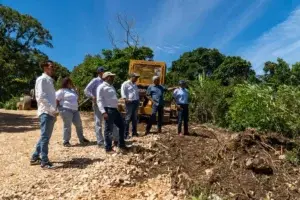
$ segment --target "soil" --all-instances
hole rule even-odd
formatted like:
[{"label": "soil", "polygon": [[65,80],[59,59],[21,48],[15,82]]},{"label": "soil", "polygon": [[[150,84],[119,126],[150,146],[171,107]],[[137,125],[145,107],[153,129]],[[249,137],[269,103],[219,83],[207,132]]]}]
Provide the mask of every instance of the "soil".
[{"label": "soil", "polygon": [[[248,130],[242,133],[234,133],[205,125],[192,124],[190,136],[179,137],[176,133],[176,125],[165,125],[162,134],[152,134],[144,137],[144,123],[139,124],[140,137],[134,138],[126,141],[131,148],[128,153],[121,153],[107,154],[93,142],[86,146],[79,146],[74,127],[71,141],[72,147],[67,148],[62,146],[62,120],[58,118],[54,129],[49,148],[49,158],[58,168],[54,170],[44,170],[37,166],[29,166],[29,159],[40,134],[38,119],[35,111],[14,111],[0,110],[0,161],[1,165],[0,174],[0,199],[123,199],[146,199],[153,200],[157,199],[170,200],[182,199],[206,193],[213,199],[300,199],[300,168],[289,163],[283,156],[286,150],[292,149],[296,145],[295,141],[283,137],[277,134],[260,135],[253,130]],[[95,141],[92,113],[81,113],[85,135],[90,141]]]}]

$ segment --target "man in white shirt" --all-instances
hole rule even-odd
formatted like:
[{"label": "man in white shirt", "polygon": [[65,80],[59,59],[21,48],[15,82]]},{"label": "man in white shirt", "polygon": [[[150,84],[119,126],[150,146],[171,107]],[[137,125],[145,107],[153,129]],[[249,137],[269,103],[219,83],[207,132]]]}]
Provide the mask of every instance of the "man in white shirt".
[{"label": "man in white shirt", "polygon": [[106,152],[110,152],[113,151],[111,138],[114,124],[118,127],[119,131],[119,138],[118,145],[121,150],[126,150],[127,148],[125,144],[124,137],[124,125],[122,117],[120,113],[117,108],[118,106],[118,100],[116,91],[112,84],[114,80],[115,74],[114,74],[110,72],[105,72],[102,77],[104,81],[97,89],[97,101],[98,107],[105,121],[104,140],[105,138],[105,148]]},{"label": "man in white shirt", "polygon": [[131,120],[132,122],[132,136],[138,136],[137,129],[137,116],[139,105],[139,90],[136,84],[137,81],[140,76],[139,74],[135,73],[131,74],[130,75],[130,79],[124,82],[121,87],[121,95],[122,97],[125,101],[126,110],[125,125],[125,139],[129,137],[129,126]]},{"label": "man in white shirt", "polygon": [[55,90],[53,82],[54,81],[51,77],[55,74],[55,67],[52,61],[48,60],[48,61],[42,63],[41,66],[44,72],[41,76],[37,78],[35,86],[35,91],[38,108],[38,114],[40,122],[41,136],[36,146],[35,152],[34,152],[30,161],[31,165],[40,164],[42,168],[51,169],[54,167],[48,158],[48,145],[51,137],[58,112],[56,110],[56,99]]},{"label": "man in white shirt", "polygon": [[103,83],[102,76],[104,72],[105,71],[103,67],[98,67],[97,72],[98,76],[97,77],[92,79],[89,84],[88,84],[84,90],[85,95],[90,98],[92,99],[93,103],[94,116],[95,124],[95,132],[98,146],[100,147],[103,145],[104,139],[102,133],[102,121],[101,119],[102,117],[97,105],[96,101],[96,97],[97,97],[96,93],[98,86],[102,84]]}]

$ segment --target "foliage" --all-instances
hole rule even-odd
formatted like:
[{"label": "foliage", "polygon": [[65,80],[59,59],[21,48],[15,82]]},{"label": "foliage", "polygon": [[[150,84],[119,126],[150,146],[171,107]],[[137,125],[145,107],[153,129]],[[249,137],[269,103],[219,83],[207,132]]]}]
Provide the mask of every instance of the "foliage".
[{"label": "foliage", "polygon": [[300,165],[300,144],[299,146],[286,153],[286,159],[291,163],[295,165]]},{"label": "foliage", "polygon": [[230,123],[230,127],[236,130],[243,130],[249,127],[256,128],[262,131],[275,131],[285,133],[292,137],[292,134],[297,134],[300,127],[299,115],[298,111],[300,107],[300,90],[296,87],[281,85],[276,92],[272,87],[264,85],[253,85],[247,84],[245,85],[240,85],[235,88],[234,97],[229,109],[228,117],[227,118]]},{"label": "foliage", "polygon": [[[266,62],[264,68],[265,76],[264,78],[266,82],[275,87],[277,87],[280,85],[285,84],[289,85],[291,82],[291,71],[287,62],[280,58],[278,58],[277,61],[277,63],[271,62],[270,61]],[[294,70],[295,72],[296,75],[297,67],[296,65]]]},{"label": "foliage", "polygon": [[228,99],[230,96],[231,87],[225,87],[221,85],[220,81],[213,80],[206,78],[202,75],[203,76],[199,76],[198,80],[193,82],[189,88],[191,100],[190,105],[191,109],[190,112],[190,116],[192,120],[203,123],[213,123],[218,124],[224,126],[226,123],[225,118],[228,107]]},{"label": "foliage", "polygon": [[203,188],[201,185],[197,184],[194,185],[188,189],[188,193],[190,194],[190,199],[193,200],[209,200],[210,198],[210,193],[211,193],[207,188]]},{"label": "foliage", "polygon": [[21,97],[12,97],[12,98],[4,103],[3,108],[9,110],[17,110],[17,103],[19,102],[20,98]]},{"label": "foliage", "polygon": [[251,75],[255,75],[254,71],[252,70],[251,69],[251,63],[245,60],[240,57],[233,57],[230,56],[226,57],[223,63],[217,68],[213,74],[213,76],[216,80],[220,80],[223,85],[227,85],[240,83],[247,80],[250,76]]},{"label": "foliage", "polygon": [[[19,96],[23,93],[27,93],[32,88],[33,88],[36,77],[40,75],[42,71],[38,64],[43,60],[48,59],[46,55],[40,51],[38,47],[43,46],[53,48],[51,43],[52,37],[48,30],[43,27],[39,21],[29,15],[22,14],[6,6],[0,5],[0,79],[0,101],[7,101],[12,95]],[[65,73],[66,69],[61,66],[59,69]]]}]

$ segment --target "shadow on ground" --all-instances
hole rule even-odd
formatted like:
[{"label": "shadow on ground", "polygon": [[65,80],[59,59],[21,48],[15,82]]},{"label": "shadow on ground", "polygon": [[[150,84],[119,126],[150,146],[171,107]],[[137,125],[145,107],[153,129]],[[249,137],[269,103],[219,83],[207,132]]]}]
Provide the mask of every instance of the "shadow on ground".
[{"label": "shadow on ground", "polygon": [[99,159],[81,158],[73,158],[69,161],[62,161],[52,162],[58,164],[57,168],[74,168],[83,169],[90,165],[91,165],[96,162],[102,162],[103,160],[104,159]]},{"label": "shadow on ground", "polygon": [[39,125],[38,118],[34,118],[33,116],[28,116],[20,114],[6,113],[1,113],[0,111],[0,133],[6,132],[9,133],[19,133],[39,129]]}]

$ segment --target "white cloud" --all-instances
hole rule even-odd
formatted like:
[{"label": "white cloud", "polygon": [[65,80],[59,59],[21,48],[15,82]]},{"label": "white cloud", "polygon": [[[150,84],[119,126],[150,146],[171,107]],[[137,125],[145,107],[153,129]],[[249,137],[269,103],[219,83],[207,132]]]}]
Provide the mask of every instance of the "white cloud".
[{"label": "white cloud", "polygon": [[[218,34],[217,34],[216,38],[211,45],[211,47],[220,49],[222,48],[231,41],[253,22],[261,15],[269,0],[254,0],[252,4],[247,7],[244,11],[233,20],[229,20],[225,25],[225,29],[224,30],[220,29]],[[238,6],[241,2],[242,1],[237,1],[239,2],[235,2],[230,10],[232,13],[235,8],[240,9]],[[228,16],[224,18],[224,20],[228,20]],[[235,12],[239,13],[239,10]]]},{"label": "white cloud", "polygon": [[[165,0],[160,7],[157,12],[153,16],[152,22],[149,24],[149,28],[144,32],[143,37],[147,39],[146,44],[150,46],[155,46],[156,54],[160,51],[169,53],[173,53],[179,50],[183,47],[177,44],[181,43],[185,38],[190,36],[194,33],[200,29],[204,22],[204,19],[209,12],[218,5],[221,0],[209,0],[211,1],[203,0]],[[171,45],[165,45],[166,43]]]},{"label": "white cloud", "polygon": [[269,60],[274,61],[277,57],[281,57],[287,61],[287,62],[292,63],[300,60],[299,54],[300,52],[300,6],[292,12],[286,20],[278,24],[263,34],[249,47],[242,52],[242,56],[250,60],[254,69],[261,74],[264,62]]}]

